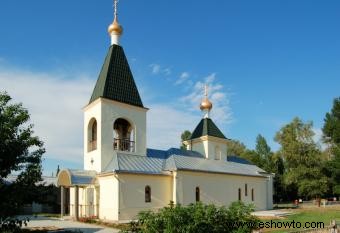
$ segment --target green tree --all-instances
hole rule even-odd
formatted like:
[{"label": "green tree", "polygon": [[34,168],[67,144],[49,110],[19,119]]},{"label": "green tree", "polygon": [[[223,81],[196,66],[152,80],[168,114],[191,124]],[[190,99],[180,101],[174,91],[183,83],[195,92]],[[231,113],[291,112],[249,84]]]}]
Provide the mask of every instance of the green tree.
[{"label": "green tree", "polygon": [[255,151],[258,156],[258,166],[268,172],[275,172],[274,166],[273,163],[273,153],[271,150],[271,149],[267,143],[266,139],[260,134],[259,134],[256,139],[256,146]]},{"label": "green tree", "polygon": [[258,154],[260,154],[262,158],[269,157],[271,156],[271,149],[268,145],[266,139],[260,134],[259,134],[256,139],[256,147],[255,149]]},{"label": "green tree", "polygon": [[289,200],[289,194],[285,188],[284,181],[283,183],[283,178],[285,171],[284,163],[282,157],[277,153],[275,153],[272,157],[272,171],[275,175],[274,176],[273,183],[274,189],[273,198],[276,203],[277,203],[281,202],[285,200]]},{"label": "green tree", "polygon": [[[43,144],[38,137],[34,136],[33,125],[29,123],[30,119],[28,111],[20,104],[15,104],[11,103],[11,97],[6,93],[0,93],[0,191],[1,195],[0,210],[0,219],[17,213],[18,208],[27,203],[30,203],[37,198],[38,194],[36,192],[36,183],[41,180],[41,159],[42,155],[45,151]],[[17,178],[13,183],[8,184],[5,179],[13,172],[18,174]]]},{"label": "green tree", "polygon": [[180,148],[184,150],[186,150],[186,145],[182,142],[189,140],[192,134],[189,130],[185,130],[181,135],[181,143],[182,141]]},{"label": "green tree", "polygon": [[324,165],[324,173],[329,177],[329,181],[330,187],[329,187],[331,195],[340,195],[340,97],[333,100],[333,106],[330,112],[326,114],[324,121],[323,132],[323,139],[325,143],[330,147],[326,149],[331,153],[330,160]]},{"label": "green tree", "polygon": [[263,136],[259,134],[256,139],[256,146],[255,150],[251,150],[247,149],[244,145],[236,141],[235,146],[233,149],[233,151],[235,147],[237,151],[238,150],[239,154],[238,155],[254,164],[268,172],[274,172],[273,169],[272,158],[273,152],[272,154],[271,149],[268,145],[266,140]]},{"label": "green tree", "polygon": [[315,197],[323,195],[327,190],[327,178],[321,171],[322,162],[321,159],[321,152],[316,144],[313,140],[314,133],[312,129],[312,122],[305,123],[298,118],[294,118],[292,122],[282,127],[275,137],[275,140],[282,146],[278,152],[285,162],[286,171],[284,175],[284,183],[292,189],[296,189],[298,195],[310,198],[311,197]]},{"label": "green tree", "polygon": [[[323,132],[324,140],[326,143],[330,143],[337,147],[340,147],[340,97],[339,97],[335,99],[334,98],[333,105],[331,112],[327,113],[326,114],[324,121]],[[338,152],[340,151],[336,151],[334,152]]]},{"label": "green tree", "polygon": [[260,163],[258,154],[253,150],[247,149],[245,151],[240,154],[237,154],[241,157],[245,159],[253,164],[258,165]]},{"label": "green tree", "polygon": [[227,155],[234,155],[239,156],[243,155],[246,151],[247,149],[245,145],[241,142],[237,140],[228,140],[227,143]]}]

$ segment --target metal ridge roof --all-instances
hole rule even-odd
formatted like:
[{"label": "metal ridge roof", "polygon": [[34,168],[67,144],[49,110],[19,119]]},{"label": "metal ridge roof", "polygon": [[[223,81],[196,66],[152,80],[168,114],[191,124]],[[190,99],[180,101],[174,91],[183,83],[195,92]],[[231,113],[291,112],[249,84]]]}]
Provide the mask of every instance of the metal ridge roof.
[{"label": "metal ridge roof", "polygon": [[[246,163],[242,160],[238,161],[210,160],[206,159],[200,154],[196,152],[182,150],[174,148],[172,148],[166,151],[151,149],[147,149],[147,155],[139,155],[123,153],[117,153],[117,155],[113,157],[111,164],[113,165],[108,168],[117,173],[121,172],[144,174],[168,174],[168,172],[181,170],[214,173],[232,174],[236,175],[264,177],[264,170],[252,164]],[[117,166],[113,166],[114,163]]]}]

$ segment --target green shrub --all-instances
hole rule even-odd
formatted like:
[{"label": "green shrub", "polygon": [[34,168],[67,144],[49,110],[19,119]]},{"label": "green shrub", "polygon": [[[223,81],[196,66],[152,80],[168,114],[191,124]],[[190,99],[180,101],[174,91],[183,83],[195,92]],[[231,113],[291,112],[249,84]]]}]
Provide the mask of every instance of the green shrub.
[{"label": "green shrub", "polygon": [[[169,207],[165,207],[161,209],[156,213],[149,211],[139,213],[137,222],[131,222],[129,229],[121,232],[150,233],[156,233],[160,232],[169,233],[204,233],[208,232],[215,233],[222,233],[226,232],[241,233],[251,232],[258,220],[258,219],[250,214],[253,210],[253,205],[246,205],[241,202],[234,202],[228,208],[224,207],[217,207],[213,205],[207,205],[200,203],[192,204],[188,206],[174,205],[170,203]],[[234,224],[244,224],[243,226],[233,225]]]},{"label": "green shrub", "polygon": [[19,219],[7,217],[8,218],[1,218],[0,216],[0,232],[5,233],[16,233],[21,232],[21,227],[23,226],[27,226],[27,222],[30,220],[27,218],[23,219]]}]

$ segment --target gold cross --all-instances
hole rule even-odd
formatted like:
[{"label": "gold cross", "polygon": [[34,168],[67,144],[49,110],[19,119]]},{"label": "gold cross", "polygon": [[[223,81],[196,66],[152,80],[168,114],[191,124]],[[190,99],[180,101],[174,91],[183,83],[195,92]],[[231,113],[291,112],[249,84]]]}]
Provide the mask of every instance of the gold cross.
[{"label": "gold cross", "polygon": [[117,14],[117,8],[118,0],[114,0],[114,15],[116,18]]},{"label": "gold cross", "polygon": [[209,85],[205,84],[204,89],[204,94],[206,98],[208,95],[208,86]]}]

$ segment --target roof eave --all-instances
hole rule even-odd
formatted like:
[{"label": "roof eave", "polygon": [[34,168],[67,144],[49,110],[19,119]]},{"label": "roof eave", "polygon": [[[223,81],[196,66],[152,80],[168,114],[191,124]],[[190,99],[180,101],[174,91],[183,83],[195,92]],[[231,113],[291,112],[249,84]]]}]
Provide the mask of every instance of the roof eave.
[{"label": "roof eave", "polygon": [[145,112],[149,110],[149,108],[143,107],[138,106],[129,104],[122,102],[102,97],[99,97],[99,98],[83,107],[82,110],[85,111],[92,107],[93,106],[100,102],[105,102],[112,103],[124,106],[125,107],[127,107],[140,110],[145,111]]},{"label": "roof eave", "polygon": [[249,174],[235,173],[227,172],[211,171],[195,169],[181,168],[177,168],[176,171],[184,171],[197,172],[208,173],[219,174],[223,174],[239,176],[256,177],[262,178],[266,178],[267,177],[263,175]]}]

